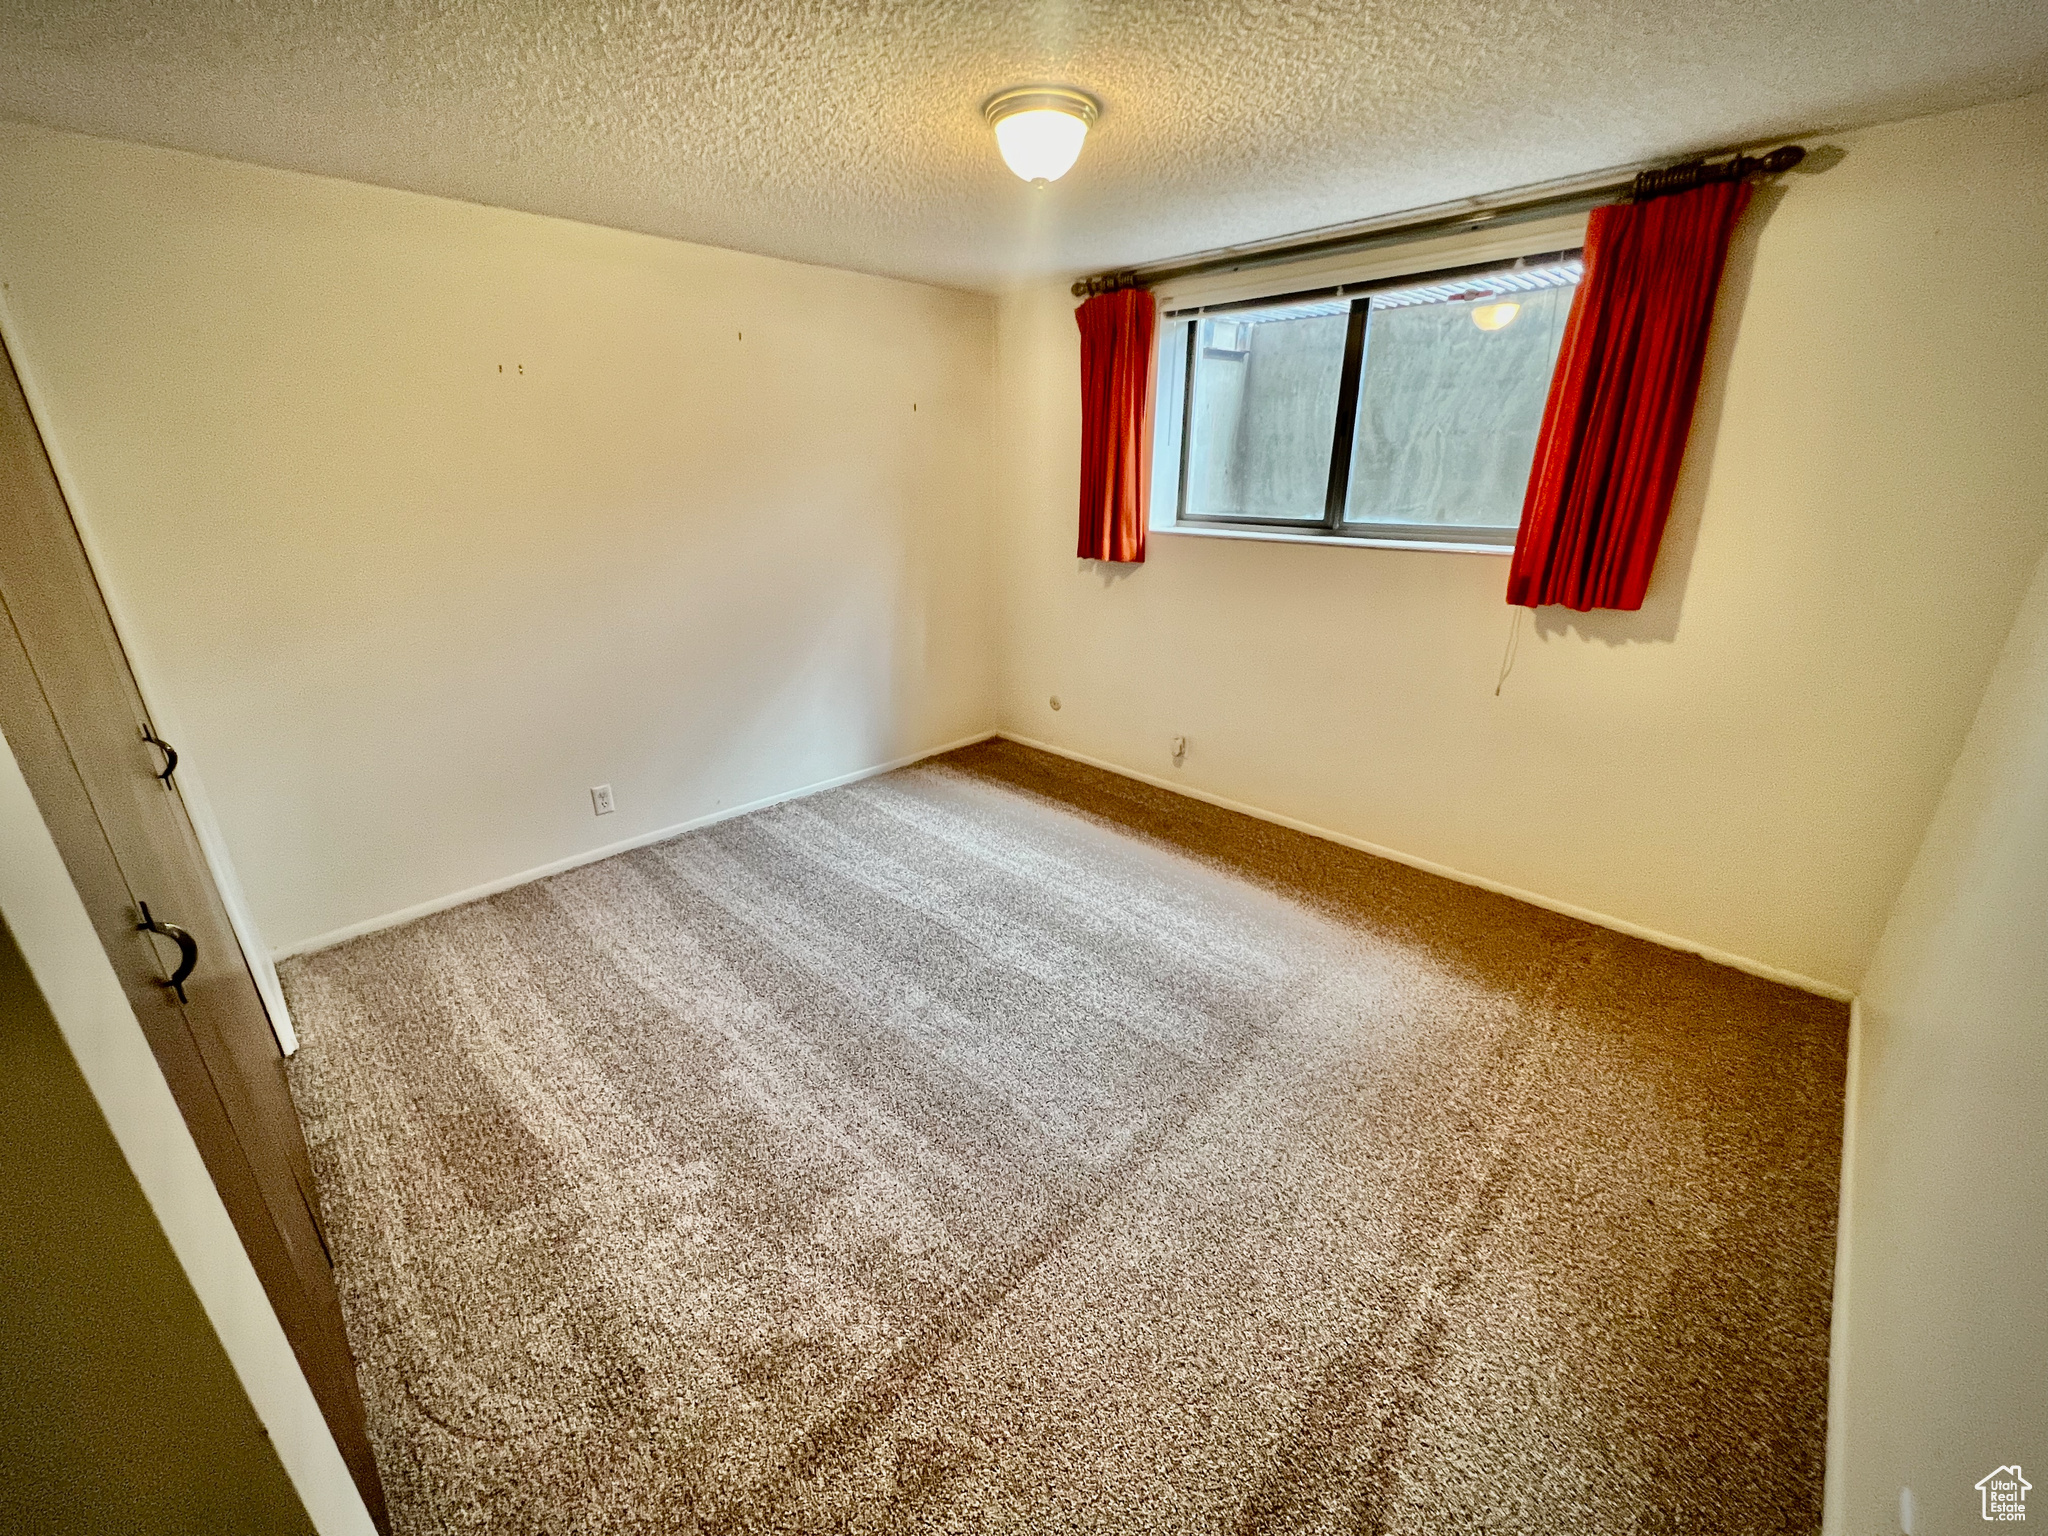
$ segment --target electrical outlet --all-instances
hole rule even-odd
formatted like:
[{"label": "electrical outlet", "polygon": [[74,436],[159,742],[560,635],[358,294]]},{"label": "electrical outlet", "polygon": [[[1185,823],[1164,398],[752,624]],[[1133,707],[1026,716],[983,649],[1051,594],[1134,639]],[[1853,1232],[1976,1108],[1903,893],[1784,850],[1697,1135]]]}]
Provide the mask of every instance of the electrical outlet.
[{"label": "electrical outlet", "polygon": [[1183,736],[1176,735],[1171,740],[1171,752],[1173,760],[1176,764],[1180,764],[1184,759],[1187,748],[1187,739]]},{"label": "electrical outlet", "polygon": [[592,787],[590,792],[595,815],[601,816],[612,813],[615,808],[612,788],[608,783]]},{"label": "electrical outlet", "polygon": [[1901,1486],[1899,1497],[1899,1527],[1904,1536],[1917,1536],[1917,1515],[1913,1491],[1910,1486]]}]

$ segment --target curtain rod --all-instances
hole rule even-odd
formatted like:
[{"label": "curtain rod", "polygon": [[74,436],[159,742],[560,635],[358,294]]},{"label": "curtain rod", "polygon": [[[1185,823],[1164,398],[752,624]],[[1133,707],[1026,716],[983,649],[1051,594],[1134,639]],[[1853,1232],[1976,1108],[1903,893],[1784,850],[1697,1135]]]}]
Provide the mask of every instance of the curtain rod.
[{"label": "curtain rod", "polygon": [[1677,164],[1644,169],[1615,180],[1612,173],[1521,188],[1483,198],[1464,199],[1353,226],[1338,232],[1287,237],[1273,242],[1233,248],[1184,260],[1095,275],[1075,281],[1070,289],[1075,298],[1205,275],[1359,251],[1382,245],[1548,216],[1580,212],[1621,200],[1640,202],[1714,183],[1782,173],[1798,165],[1807,155],[1802,145],[1787,144],[1758,157],[1736,152],[1727,161],[1701,155]]}]

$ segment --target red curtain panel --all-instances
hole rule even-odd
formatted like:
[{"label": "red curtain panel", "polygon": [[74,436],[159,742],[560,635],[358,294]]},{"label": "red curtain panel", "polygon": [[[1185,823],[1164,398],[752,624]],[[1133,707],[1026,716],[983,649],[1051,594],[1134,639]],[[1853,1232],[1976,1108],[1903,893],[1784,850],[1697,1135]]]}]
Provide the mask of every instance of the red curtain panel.
[{"label": "red curtain panel", "polygon": [[1592,213],[1585,248],[1586,270],[1572,309],[1546,406],[1508,582],[1507,602],[1532,607],[1557,603],[1576,610],[1640,608],[1654,565],[1691,422],[1714,303],[1733,227],[1751,195],[1748,182],[1725,182],[1646,202],[1605,207]]},{"label": "red curtain panel", "polygon": [[1127,289],[1090,297],[1075,312],[1081,335],[1082,450],[1077,553],[1081,558],[1128,563],[1144,561],[1146,536],[1144,438],[1156,306],[1149,290]]}]

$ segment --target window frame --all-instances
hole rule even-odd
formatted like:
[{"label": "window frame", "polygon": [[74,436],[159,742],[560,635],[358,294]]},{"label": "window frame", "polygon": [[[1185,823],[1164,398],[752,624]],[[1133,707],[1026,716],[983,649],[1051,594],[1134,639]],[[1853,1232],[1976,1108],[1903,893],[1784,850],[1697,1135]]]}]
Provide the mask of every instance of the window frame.
[{"label": "window frame", "polygon": [[[1185,330],[1173,396],[1179,415],[1172,434],[1175,464],[1171,520],[1155,521],[1154,532],[1213,533],[1357,544],[1476,549],[1506,553],[1514,547],[1520,526],[1400,523],[1346,522],[1345,517],[1373,300],[1376,293],[1486,275],[1524,265],[1544,265],[1583,257],[1583,241],[1554,250],[1489,255],[1487,259],[1413,270],[1321,286],[1203,303],[1194,301],[1163,311],[1162,320]],[[1186,512],[1200,322],[1235,311],[1262,310],[1337,298],[1350,299],[1330,453],[1324,512],[1320,520]]]}]

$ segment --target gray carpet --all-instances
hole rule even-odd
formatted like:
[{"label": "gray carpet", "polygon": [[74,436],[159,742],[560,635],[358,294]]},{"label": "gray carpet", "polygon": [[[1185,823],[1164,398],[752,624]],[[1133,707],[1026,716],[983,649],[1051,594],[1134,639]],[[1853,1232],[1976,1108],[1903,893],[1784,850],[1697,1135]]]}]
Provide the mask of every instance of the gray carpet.
[{"label": "gray carpet", "polygon": [[284,977],[304,1043],[291,1075],[313,1150],[377,1448],[400,1532],[1812,1532],[1818,1528],[1846,1009],[1738,973],[999,741],[688,835],[292,963]]}]

